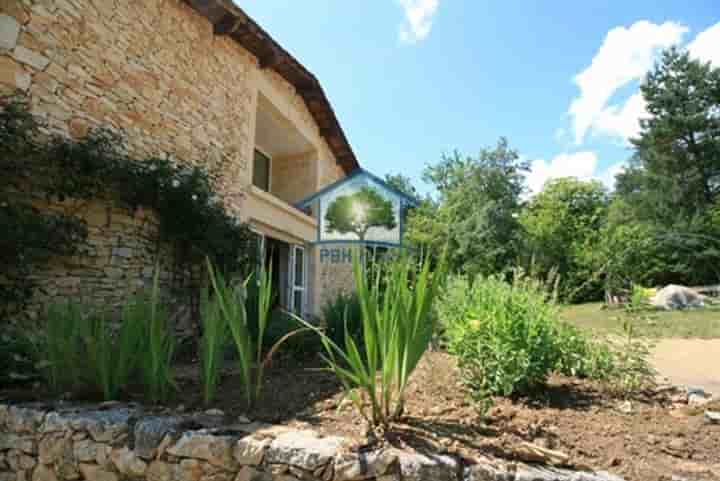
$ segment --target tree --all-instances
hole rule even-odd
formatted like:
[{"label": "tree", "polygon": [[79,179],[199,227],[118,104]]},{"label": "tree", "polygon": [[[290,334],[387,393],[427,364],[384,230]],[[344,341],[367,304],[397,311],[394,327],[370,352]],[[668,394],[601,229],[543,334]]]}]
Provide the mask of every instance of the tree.
[{"label": "tree", "polygon": [[348,233],[355,233],[360,240],[364,241],[368,230],[373,227],[384,227],[389,230],[393,229],[397,226],[392,202],[384,197],[374,188],[365,186],[353,194],[338,196],[329,206],[325,215],[327,232],[336,231],[343,234]]},{"label": "tree", "polygon": [[[677,283],[696,284],[717,282],[718,273],[715,267],[720,264],[720,228],[713,216],[713,209],[720,205],[720,69],[690,58],[687,52],[673,48],[663,53],[661,60],[647,76],[640,88],[647,107],[648,117],[640,121],[641,129],[638,138],[631,140],[636,149],[627,169],[617,176],[616,198],[608,228],[608,242],[614,246],[608,254],[619,251],[617,244],[624,239],[645,250],[642,273],[636,269],[625,277],[634,281],[655,284]],[[627,223],[643,226],[632,229],[632,235],[627,235]],[[650,237],[640,240],[640,233]]]},{"label": "tree", "polygon": [[602,229],[607,222],[608,194],[603,185],[597,181],[583,181],[571,177],[551,180],[544,186],[543,190],[531,199],[521,215],[520,221],[524,228],[527,250],[525,254],[535,262],[534,267],[544,274],[556,269],[560,276],[561,296],[569,301],[602,299],[602,285],[599,277],[595,274],[600,265],[598,246]]},{"label": "tree", "polygon": [[400,173],[395,174],[386,174],[385,178],[385,182],[394,188],[408,196],[416,200],[420,200],[420,196],[416,188],[413,184],[411,179],[407,176]]},{"label": "tree", "polygon": [[659,212],[664,222],[671,223],[679,219],[687,220],[703,212],[714,204],[720,194],[720,69],[690,58],[688,53],[672,47],[664,53],[660,62],[647,76],[640,87],[650,117],[640,120],[641,130],[638,138],[631,140],[637,150],[630,167],[626,173],[619,176],[619,189],[626,195],[631,194],[645,208]]},{"label": "tree", "polygon": [[482,149],[477,157],[463,157],[457,152],[443,158],[438,164],[426,167],[423,178],[435,186],[438,195],[436,200],[427,200],[410,216],[407,232],[407,239],[418,247],[440,252],[447,245],[450,265],[455,271],[473,274],[479,273],[486,274],[508,271],[515,263],[521,247],[521,227],[518,221],[526,173],[529,169],[529,163],[520,160],[516,151],[510,148],[507,139],[501,138],[494,148]]}]

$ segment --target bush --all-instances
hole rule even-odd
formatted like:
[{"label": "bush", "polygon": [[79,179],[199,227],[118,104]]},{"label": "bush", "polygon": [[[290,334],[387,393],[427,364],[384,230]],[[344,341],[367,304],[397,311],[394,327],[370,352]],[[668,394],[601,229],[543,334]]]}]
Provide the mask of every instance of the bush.
[{"label": "bush", "polygon": [[275,310],[271,312],[267,327],[263,344],[266,351],[268,351],[285,337],[286,339],[281,346],[280,352],[285,354],[296,360],[307,360],[317,355],[322,349],[322,344],[319,337],[313,332],[305,328],[302,322],[292,315],[281,310]]},{"label": "bush", "polygon": [[[464,298],[465,302],[456,308],[455,316],[444,320],[449,351],[459,357],[460,366],[471,389],[478,395],[497,394],[508,396],[512,394],[526,392],[544,383],[559,361],[559,354],[555,337],[558,331],[557,309],[544,292],[531,283],[516,279],[512,285],[494,277],[476,279],[472,284],[466,280],[456,280],[452,286],[451,296]],[[444,298],[440,304],[448,304]]]}]

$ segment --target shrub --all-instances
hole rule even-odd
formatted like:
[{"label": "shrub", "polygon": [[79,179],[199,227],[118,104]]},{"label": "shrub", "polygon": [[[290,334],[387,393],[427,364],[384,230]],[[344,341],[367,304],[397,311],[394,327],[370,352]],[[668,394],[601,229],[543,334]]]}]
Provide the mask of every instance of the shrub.
[{"label": "shrub", "polygon": [[[431,274],[429,258],[425,260],[419,269],[409,260],[405,259],[384,265],[371,274],[367,274],[356,255],[353,260],[355,285],[362,312],[362,335],[358,344],[346,329],[343,343],[337,344],[318,328],[306,323],[309,328],[316,330],[321,337],[325,350],[324,359],[343,385],[349,398],[364,418],[373,426],[385,426],[402,414],[404,407],[404,393],[408,380],[430,343],[434,328],[433,303],[444,279],[444,268]],[[369,402],[371,412],[367,412],[365,401]]]},{"label": "shrub", "polygon": [[508,395],[528,391],[544,383],[549,374],[554,370],[559,358],[555,338],[557,331],[557,309],[554,303],[548,301],[546,293],[533,284],[517,278],[512,285],[495,277],[477,278],[472,284],[466,280],[456,281],[454,287],[462,292],[467,300],[459,317],[446,319],[448,349],[459,357],[460,366],[468,384],[475,393],[482,395],[486,393]]}]

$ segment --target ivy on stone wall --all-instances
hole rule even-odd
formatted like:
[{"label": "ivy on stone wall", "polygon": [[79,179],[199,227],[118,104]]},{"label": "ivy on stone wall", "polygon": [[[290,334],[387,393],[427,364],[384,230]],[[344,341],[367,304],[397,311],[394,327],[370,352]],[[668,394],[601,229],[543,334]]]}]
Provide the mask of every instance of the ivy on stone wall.
[{"label": "ivy on stone wall", "polygon": [[[87,230],[80,211],[83,200],[106,199],[132,210],[140,208],[153,210],[157,215],[160,240],[174,247],[176,260],[187,266],[197,265],[206,256],[226,272],[237,272],[254,257],[251,231],[226,210],[216,192],[214,183],[207,171],[199,165],[192,166],[165,158],[136,159],[130,155],[121,135],[106,129],[91,130],[83,139],[78,140],[52,133],[42,121],[31,114],[26,98],[18,97],[0,98],[0,167],[5,177],[0,193],[0,225],[6,226],[0,254],[4,272],[13,274],[0,279],[0,303],[17,305],[27,298],[31,284],[27,279],[33,264],[45,261],[54,255],[72,255],[87,236]],[[62,205],[62,212],[36,208],[28,200],[40,196],[49,205]]]}]

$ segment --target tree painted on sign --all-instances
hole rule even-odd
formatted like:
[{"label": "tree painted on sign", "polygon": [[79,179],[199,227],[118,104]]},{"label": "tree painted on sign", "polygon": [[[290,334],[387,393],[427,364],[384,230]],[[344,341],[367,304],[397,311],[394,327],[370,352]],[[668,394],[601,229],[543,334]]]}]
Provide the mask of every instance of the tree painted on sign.
[{"label": "tree painted on sign", "polygon": [[342,234],[353,233],[358,236],[359,240],[364,241],[368,230],[373,227],[383,227],[390,230],[396,227],[396,221],[392,202],[384,197],[374,188],[365,186],[353,194],[338,196],[329,206],[325,215],[326,225],[326,232],[336,231]]}]

